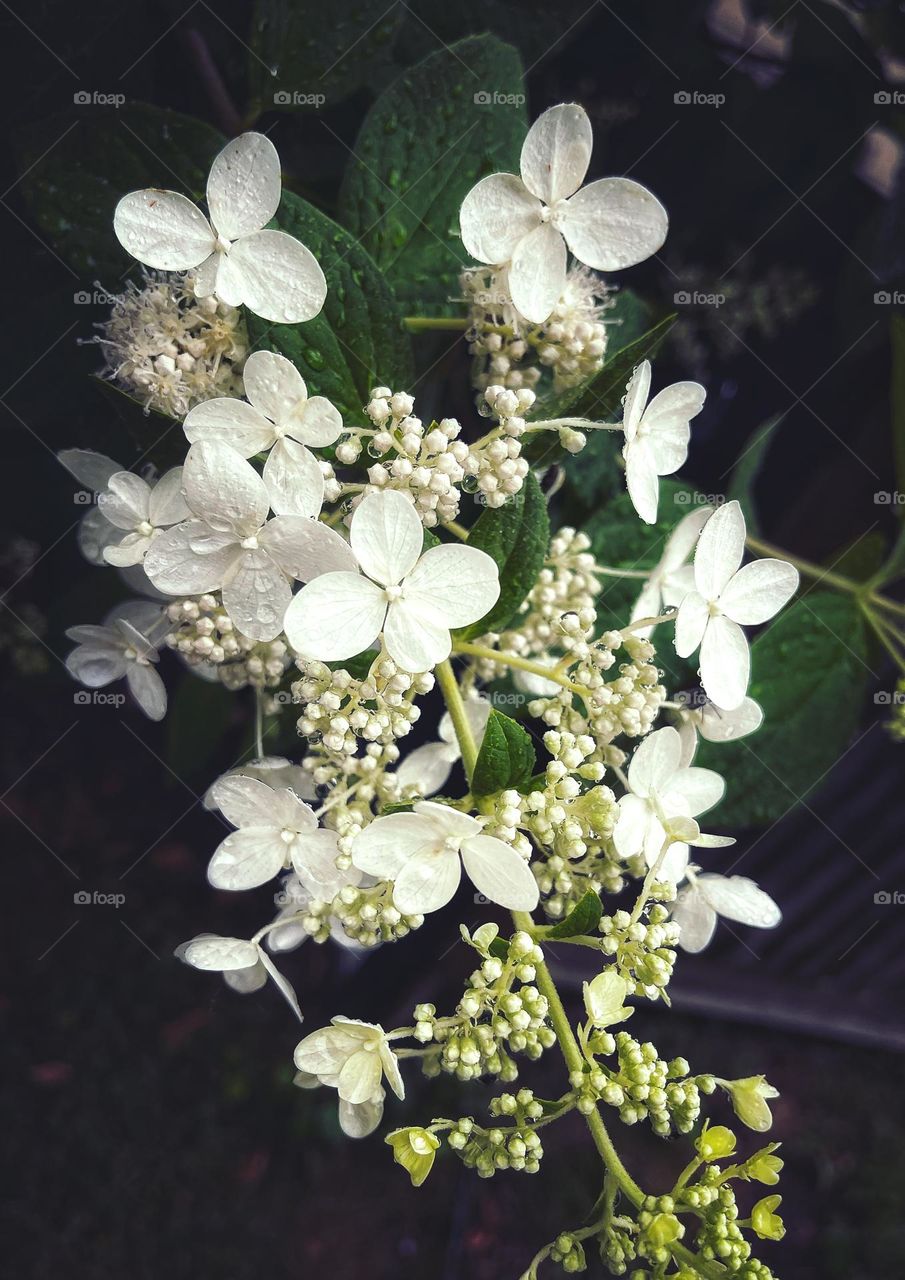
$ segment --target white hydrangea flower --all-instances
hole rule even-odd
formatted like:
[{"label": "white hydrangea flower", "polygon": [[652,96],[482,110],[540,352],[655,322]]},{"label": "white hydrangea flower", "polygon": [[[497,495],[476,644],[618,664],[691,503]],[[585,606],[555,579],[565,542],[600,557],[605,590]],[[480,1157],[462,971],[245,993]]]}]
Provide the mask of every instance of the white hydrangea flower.
[{"label": "white hydrangea flower", "polygon": [[759,559],[740,568],[745,549],[746,525],[739,502],[730,501],[712,513],[699,537],[694,560],[694,589],[683,597],[676,620],[675,649],[680,657],[687,658],[700,646],[699,658],[701,681],[709,699],[727,712],[736,709],[744,699],[750,675],[750,651],[742,626],[763,623],[776,614],[794,594],[799,584],[799,572],[789,563],[773,558]]},{"label": "white hydrangea flower", "polygon": [[[376,1130],[382,1120],[386,1095],[383,1088],[379,1088],[374,1096],[362,1103],[350,1103],[340,1097],[338,1103],[338,1117],[341,1129],[348,1138],[359,1139],[366,1137]],[[299,1088],[310,1089],[320,1087],[321,1081],[317,1076],[305,1071],[297,1071],[292,1083]]]},{"label": "white hydrangea flower", "polygon": [[87,688],[101,688],[124,677],[131,694],[142,710],[151,720],[160,721],[166,713],[167,699],[165,686],[153,665],[159,660],[156,644],[148,639],[163,615],[159,606],[147,601],[135,601],[118,605],[107,617],[103,625],[83,625],[70,628],[64,634],[78,645],[67,657],[66,666],[72,676]]},{"label": "white hydrangea flower", "polygon": [[279,354],[259,350],[248,357],[242,374],[247,401],[220,397],[203,402],[189,412],[183,425],[188,442],[218,441],[230,446],[247,459],[270,450],[262,473],[273,509],[278,515],[293,514],[313,517],[319,513],[324,499],[324,475],[310,447],[325,447],[335,442],[343,428],[340,412],[323,396],[308,397],[306,383],[292,362]]},{"label": "white hydrangea flower", "polygon": [[680,722],[677,727],[682,741],[682,766],[688,766],[696,754],[698,735],[706,741],[717,743],[735,741],[752,733],[759,729],[764,717],[763,709],[753,698],[746,696],[738,707],[730,711],[725,711],[709,701],[699,707],[683,709],[680,713]]},{"label": "white hydrangea flower", "polygon": [[[441,718],[438,729],[439,741],[427,743],[415,749],[401,761],[396,771],[396,778],[403,787],[415,787],[420,795],[427,796],[440,790],[446,782],[454,764],[462,757],[452,719],[447,711]],[[481,744],[492,707],[490,701],[478,695],[464,699],[466,717],[477,746]]]},{"label": "white hydrangea flower", "polygon": [[176,948],[175,955],[186,964],[203,971],[220,972],[229,986],[244,995],[262,988],[269,976],[300,1021],[304,1020],[292,986],[257,942],[210,934],[202,934]]},{"label": "white hydrangea flower", "polygon": [[640,517],[648,524],[656,524],[659,493],[659,476],[673,473],[683,465],[687,457],[691,421],[703,408],[706,390],[696,382],[679,382],[663,389],[648,403],[651,378],[651,364],[644,359],[635,369],[627,386],[623,411],[623,429],[625,437],[623,452],[629,496]]},{"label": "white hydrangea flower", "polygon": [[624,178],[604,178],[581,188],[589,166],[593,142],[591,125],[585,110],[577,104],[563,104],[547,110],[530,128],[521,151],[520,177],[507,173],[485,176],[467,195],[460,210],[460,229],[465,248],[478,261],[493,265],[509,264],[508,277],[513,302],[522,316],[536,324],[547,320],[565,291],[567,274],[567,247],[578,261],[596,270],[615,271],[637,264],[656,252],[664,242],[669,224],[666,212],[656,198],[640,184]]},{"label": "white hydrangea flower", "polygon": [[342,1101],[355,1105],[365,1104],[375,1099],[380,1091],[382,1078],[385,1074],[389,1086],[400,1100],[404,1099],[405,1091],[397,1059],[391,1048],[388,1035],[380,1025],[338,1016],[331,1019],[331,1026],[314,1032],[297,1044],[293,1060],[298,1070],[316,1078],[323,1085],[336,1088]]},{"label": "white hydrangea flower", "polygon": [[[679,733],[671,726],[653,732],[642,741],[632,757],[627,774],[629,792],[618,800],[619,814],[613,834],[614,845],[620,857],[627,858],[642,852],[649,868],[656,864],[668,834],[681,834],[675,820],[693,818],[713,807],[722,798],[725,788],[724,780],[713,771],[697,767],[684,767],[681,762],[682,745]],[[698,843],[697,824],[692,824],[696,830],[688,829],[687,838],[676,840],[669,849],[661,865],[662,878],[678,883],[685,873],[688,862],[688,843]],[[701,837],[709,844],[718,837]]]},{"label": "white hydrangea flower", "polygon": [[368,494],[356,509],[350,524],[350,544],[362,572],[325,572],[295,595],[285,615],[284,629],[290,644],[302,657],[324,661],[341,660],[358,654],[370,647],[382,632],[387,653],[405,672],[426,672],[451,654],[450,628],[468,625],[484,616],[500,596],[498,565],[482,551],[462,545],[440,544],[422,554],[423,528],[412,502],[403,494],[391,490]]},{"label": "white hydrangea flower", "polygon": [[245,890],[266,883],[291,865],[301,883],[313,896],[328,901],[348,882],[348,877],[337,869],[338,837],[335,831],[320,828],[313,810],[289,788],[274,789],[258,779],[236,775],[225,775],[213,786],[213,800],[225,817],[237,830],[222,841],[215,852],[208,867],[208,879],[214,887],[229,890]]},{"label": "white hydrangea flower", "polygon": [[741,924],[762,928],[775,928],[781,922],[782,914],[774,900],[753,881],[743,876],[725,876],[714,873],[701,873],[691,865],[687,871],[688,883],[682,887],[670,909],[671,917],[680,927],[679,945],[688,952],[695,953],[702,951],[708,946],[714,934],[718,916]]},{"label": "white hydrangea flower", "polygon": [[[123,470],[122,466],[107,456],[91,450],[69,449],[58,452],[57,456],[62,465],[84,486],[84,493],[96,500],[105,489],[113,475]],[[101,507],[91,504],[87,509],[80,523],[77,538],[80,551],[89,562],[96,565],[106,565],[104,553],[106,546],[117,540],[118,531],[106,518]],[[83,499],[80,493],[76,498]]]},{"label": "white hydrangea flower", "polygon": [[292,593],[290,584],[293,579],[307,580],[329,571],[355,568],[355,557],[342,537],[317,520],[297,515],[282,515],[267,521],[271,498],[264,480],[242,456],[226,444],[204,440],[190,448],[184,467],[184,495],[195,518],[182,523],[157,536],[145,558],[144,567],[154,586],[172,595],[187,596],[222,590],[223,605],[238,631],[253,640],[271,641],[280,633]]},{"label": "white hydrangea flower", "polygon": [[183,467],[175,467],[152,484],[130,471],[119,471],[111,475],[104,490],[98,496],[98,506],[104,517],[120,535],[125,532],[120,541],[111,540],[104,545],[103,554],[106,562],[122,568],[141,564],[154,539],[161,531],[187,519],[191,514],[182,492]]},{"label": "white hydrangea flower", "polygon": [[[686,514],[673,529],[667,538],[661,558],[651,571],[632,609],[630,620],[659,616],[663,608],[677,607],[686,593],[693,588],[693,573],[687,562],[694,548],[701,530],[712,512],[711,506],[703,505]],[[634,634],[646,639],[651,637],[654,627],[635,629]]]},{"label": "white hydrangea flower", "polygon": [[514,848],[495,837],[484,834],[479,820],[433,801],[418,801],[410,813],[396,813],[377,818],[355,837],[352,844],[352,863],[368,874],[394,881],[393,904],[406,915],[431,913],[446,905],[453,897],[460,882],[462,865],[477,890],[490,901],[511,910],[530,911],[536,907],[539,895],[537,884],[528,864]]},{"label": "white hydrangea flower", "polygon": [[296,323],[312,319],[321,311],[327,291],[326,279],[313,254],[295,238],[282,231],[263,229],[276,213],[281,197],[280,163],[275,147],[265,136],[251,131],[230,142],[215,158],[207,182],[207,199],[210,221],[190,199],[170,190],[150,189],[129,193],[120,200],[114,213],[114,230],[121,244],[134,258],[150,267],[168,271],[194,270],[193,283],[197,298],[213,295],[228,306],[244,305],[263,318],[276,323]]},{"label": "white hydrangea flower", "polygon": [[[251,760],[228,771],[223,777],[243,776],[257,779],[276,789],[290,788],[303,800],[312,801],[317,799],[317,789],[312,774],[302,766],[293,764],[285,757],[269,756]],[[217,779],[207,790],[203,798],[203,804],[206,809],[211,810],[218,808],[215,793],[216,784],[222,779]]]}]

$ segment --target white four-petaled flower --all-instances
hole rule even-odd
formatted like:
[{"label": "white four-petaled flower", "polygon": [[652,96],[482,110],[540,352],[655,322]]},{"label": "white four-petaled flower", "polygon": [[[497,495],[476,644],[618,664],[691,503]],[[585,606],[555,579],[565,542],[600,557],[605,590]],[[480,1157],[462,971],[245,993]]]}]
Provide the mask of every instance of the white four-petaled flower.
[{"label": "white four-petaled flower", "polygon": [[296,1067],[324,1085],[336,1088],[342,1101],[356,1105],[366,1104],[378,1095],[384,1074],[390,1087],[400,1100],[406,1096],[397,1058],[390,1047],[388,1035],[380,1025],[338,1016],[331,1019],[332,1026],[311,1033],[296,1046],[294,1057]]},{"label": "white four-petaled flower", "polygon": [[271,501],[267,486],[249,462],[227,445],[211,440],[192,445],[184,465],[184,495],[196,518],[184,522],[155,537],[143,566],[156,588],[173,595],[196,595],[221,589],[224,607],[238,630],[252,640],[269,641],[279,634],[292,594],[291,579],[306,581],[330,570],[355,568],[355,558],[344,539],[324,524],[304,516],[282,515],[267,521]]},{"label": "white four-petaled flower", "polygon": [[367,494],[355,511],[350,524],[350,546],[362,572],[326,572],[303,588],[293,599],[286,613],[284,628],[290,644],[303,657],[325,661],[346,659],[367,650],[382,632],[387,653],[406,673],[426,672],[448,657],[451,651],[450,630],[482,619],[500,596],[498,566],[488,554],[469,546],[440,544],[422,553],[423,528],[412,501],[402,493],[389,490]]},{"label": "white four-petaled flower", "polygon": [[536,907],[539,895],[537,884],[527,862],[509,845],[496,837],[484,835],[480,821],[434,801],[416,802],[411,813],[396,813],[374,819],[352,842],[352,861],[361,871],[394,882],[393,900],[396,907],[405,914],[425,914],[439,909],[452,899],[460,883],[462,864],[475,887],[487,899],[510,910],[530,911]]},{"label": "white four-petaled flower", "polygon": [[701,411],[706,394],[705,389],[695,381],[679,382],[663,389],[648,402],[651,378],[651,363],[645,359],[636,367],[627,386],[623,410],[624,456],[628,493],[636,510],[645,523],[656,524],[659,492],[659,476],[674,473],[686,460],[690,435],[690,420]]},{"label": "white four-petaled flower", "polygon": [[114,213],[114,230],[122,246],[144,265],[167,271],[193,271],[194,290],[199,298],[213,294],[228,306],[244,305],[264,319],[280,323],[296,323],[312,319],[321,311],[327,290],[324,274],[310,250],[286,232],[263,228],[275,215],[281,199],[280,161],[275,148],[266,136],[250,131],[231,141],[215,158],[207,182],[207,202],[210,221],[189,198],[169,190],[149,189],[132,192],[120,200]]},{"label": "white four-petaled flower", "polygon": [[775,928],[781,921],[781,911],[773,899],[750,879],[740,876],[725,876],[714,873],[699,873],[697,868],[689,867],[687,871],[688,883],[682,887],[670,909],[672,918],[680,927],[679,945],[688,952],[696,953],[706,948],[713,936],[718,916],[739,923],[761,928]]},{"label": "white four-petaled flower", "polygon": [[683,597],[676,617],[675,650],[680,657],[688,657],[700,646],[699,666],[702,685],[710,700],[720,708],[731,711],[740,705],[746,693],[750,671],[750,650],[741,625],[761,624],[776,614],[795,593],[800,578],[797,570],[785,561],[772,558],[759,559],[740,568],[745,548],[746,524],[738,501],[730,501],[716,510],[709,518],[699,538],[694,559],[694,589]]},{"label": "white four-petaled flower", "polygon": [[320,512],[324,495],[324,476],[310,447],[325,447],[335,442],[342,430],[341,413],[323,396],[308,397],[306,383],[292,362],[279,354],[258,350],[249,356],[242,371],[247,401],[222,397],[202,402],[191,410],[183,423],[188,442],[217,441],[227,444],[246,458],[270,450],[262,473],[274,513],[315,516]]},{"label": "white four-petaled flower", "polygon": [[696,752],[698,736],[709,742],[716,743],[735,741],[756,731],[763,722],[763,710],[755,700],[746,696],[738,707],[730,711],[725,711],[709,701],[698,707],[689,707],[680,711],[677,728],[682,740],[682,766],[690,765]]},{"label": "white four-petaled flower", "polygon": [[[703,526],[711,514],[712,508],[703,505],[684,516],[673,529],[667,538],[661,558],[651,571],[632,609],[631,620],[658,616],[663,606],[676,607],[693,584],[692,568],[687,563]],[[634,630],[634,634],[647,638],[652,634],[653,626]]]},{"label": "white four-petaled flower", "polygon": [[460,210],[460,228],[464,246],[476,260],[492,265],[508,264],[509,287],[514,305],[529,322],[544,323],[564,293],[567,275],[567,248],[580,263],[601,271],[616,271],[642,262],[664,244],[668,226],[667,212],[652,194],[636,182],[623,178],[605,178],[582,187],[590,162],[593,143],[591,124],[584,109],[576,104],[562,104],[546,110],[530,128],[521,151],[520,176],[504,173],[484,177],[467,195]]},{"label": "white four-petaled flower", "polygon": [[103,557],[109,563],[123,568],[141,564],[154,539],[161,531],[190,517],[190,512],[182,492],[183,468],[177,467],[167,472],[154,484],[129,471],[118,471],[110,477],[104,490],[98,494],[98,506],[104,517],[122,536],[118,542],[111,536],[103,548]]},{"label": "white four-petaled flower", "polygon": [[132,695],[145,714],[152,720],[161,720],[166,713],[167,699],[165,686],[153,665],[158,661],[157,645],[148,638],[162,618],[160,606],[147,601],[135,601],[118,605],[107,617],[103,625],[85,625],[72,627],[65,632],[68,638],[77,642],[77,647],[67,657],[66,666],[72,676],[88,688],[101,688],[124,677]]}]

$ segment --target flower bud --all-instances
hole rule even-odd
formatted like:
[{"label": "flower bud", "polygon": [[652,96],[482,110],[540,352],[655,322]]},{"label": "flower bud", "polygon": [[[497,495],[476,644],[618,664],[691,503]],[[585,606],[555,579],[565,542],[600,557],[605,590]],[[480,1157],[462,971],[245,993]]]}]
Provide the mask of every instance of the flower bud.
[{"label": "flower bud", "polygon": [[385,1142],[392,1146],[395,1161],[408,1171],[413,1186],[419,1187],[430,1173],[439,1144],[439,1139],[432,1133],[425,1129],[417,1127],[409,1127],[396,1130],[386,1136]]}]

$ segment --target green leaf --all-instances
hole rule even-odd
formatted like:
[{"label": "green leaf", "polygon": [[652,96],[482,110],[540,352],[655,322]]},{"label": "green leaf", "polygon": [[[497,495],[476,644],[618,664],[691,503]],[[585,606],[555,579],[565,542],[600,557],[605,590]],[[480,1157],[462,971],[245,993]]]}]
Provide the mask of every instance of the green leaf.
[{"label": "green leaf", "polygon": [[371,82],[381,67],[391,65],[395,37],[408,9],[405,4],[386,4],[384,0],[331,0],[331,4],[299,4],[297,0],[256,0],[251,28],[251,51],[254,57],[249,61],[250,115],[256,115],[264,111],[311,111],[336,104]]},{"label": "green leaf", "polygon": [[380,649],[368,649],[359,654],[347,659],[331,661],[324,664],[334,671],[343,670],[348,672],[354,679],[363,680],[367,678],[374,660],[379,656]]},{"label": "green leaf", "polygon": [[717,770],[727,781],[726,797],[708,818],[708,829],[749,827],[776,821],[823,782],[848,745],[858,725],[862,700],[872,673],[867,666],[867,639],[864,618],[856,601],[848,594],[814,592],[799,599],[756,638],[752,646],[752,676],[748,693],[764,707],[765,723],[755,735],[725,744],[700,743],[695,764]]},{"label": "green leaf", "polygon": [[133,103],[109,112],[95,112],[77,117],[58,115],[26,129],[17,154],[23,174],[19,187],[38,226],[58,254],[86,279],[102,278],[111,289],[131,260],[113,233],[113,214],[119,199],[128,192],[147,187],[172,188],[196,200],[203,199],[210,163],[226,142],[222,135],[202,121],[144,103]]},{"label": "green leaf", "polygon": [[423,316],[461,313],[462,303],[451,302],[459,292],[458,275],[468,257],[458,236],[458,210],[467,192],[483,175],[516,169],[526,129],[521,59],[515,49],[489,35],[473,36],[440,49],[393,82],[370,108],[359,134],[339,195],[339,218],[385,272],[404,307]]},{"label": "green leaf", "polygon": [[599,895],[592,890],[588,890],[568,915],[549,929],[544,936],[549,939],[563,939],[577,936],[594,934],[602,915],[602,905]]},{"label": "green leaf", "polygon": [[276,351],[290,359],[305,378],[310,394],[324,395],[340,410],[346,423],[363,425],[367,422],[363,409],[372,386],[385,384],[403,391],[414,379],[410,338],[404,330],[393,291],[367,252],[342,228],[295,194],[284,190],[275,225],[305,243],[318,260],[327,278],[328,291],[323,311],[311,321],[295,325],[275,325],[246,311],[249,333],[255,346]]},{"label": "green leaf", "polygon": [[[905,316],[895,313],[891,319],[890,337],[892,362],[891,405],[896,486],[900,492],[905,492]],[[900,518],[905,517],[905,504],[896,504],[896,511]]]},{"label": "green leaf", "polygon": [[500,508],[486,508],[469,532],[468,545],[484,551],[494,559],[500,571],[500,596],[493,608],[482,619],[455,633],[461,639],[468,639],[493,631],[501,631],[512,620],[534,585],[545,561],[550,539],[549,519],[545,499],[535,476],[529,471],[521,491]]},{"label": "green leaf", "polygon": [[493,709],[489,717],[471,782],[472,793],[476,796],[492,795],[508,788],[518,787],[533,771],[535,760],[535,749],[527,732],[515,721]]},{"label": "green leaf", "polygon": [[726,500],[738,500],[741,505],[749,534],[757,535],[760,530],[754,499],[753,489],[765,461],[767,453],[773,442],[776,431],[786,415],[781,413],[771,418],[755,431],[732,471],[726,494]]}]

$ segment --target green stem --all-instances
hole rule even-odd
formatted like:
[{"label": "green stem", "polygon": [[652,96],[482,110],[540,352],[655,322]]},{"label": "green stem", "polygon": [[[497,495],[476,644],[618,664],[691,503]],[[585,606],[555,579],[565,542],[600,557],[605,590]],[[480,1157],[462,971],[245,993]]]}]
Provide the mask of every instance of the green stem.
[{"label": "green stem", "polygon": [[436,666],[436,676],[454,727],[467,777],[470,783],[477,760],[478,750],[466,713],[464,701],[449,659]]},{"label": "green stem", "polygon": [[535,674],[558,684],[579,696],[585,696],[588,690],[558,673],[556,668],[545,666],[538,662],[522,658],[517,655],[464,641],[454,640],[454,652],[475,657]]},{"label": "green stem", "polygon": [[264,757],[263,744],[263,697],[260,690],[256,690],[255,727],[255,732],[257,759],[261,761]]},{"label": "green stem", "polygon": [[892,628],[877,614],[865,605],[864,613],[875,634],[894,662],[900,670],[905,671],[905,657],[895,646],[895,642],[903,643],[901,636]]},{"label": "green stem", "polygon": [[469,326],[470,321],[466,317],[437,318],[418,316],[408,316],[403,318],[403,324],[409,332],[416,333],[430,331],[451,331],[464,332]]}]

